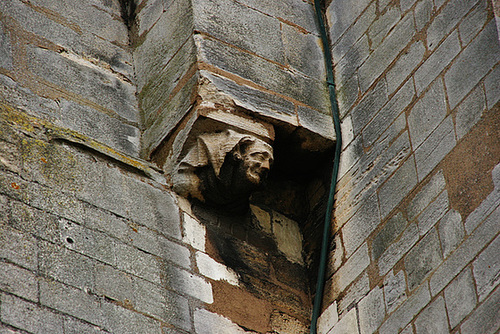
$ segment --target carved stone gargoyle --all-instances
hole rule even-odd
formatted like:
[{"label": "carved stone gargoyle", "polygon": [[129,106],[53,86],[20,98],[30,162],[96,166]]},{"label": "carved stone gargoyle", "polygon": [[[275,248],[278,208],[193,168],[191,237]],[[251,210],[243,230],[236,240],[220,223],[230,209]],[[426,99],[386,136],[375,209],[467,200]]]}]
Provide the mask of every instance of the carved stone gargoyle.
[{"label": "carved stone gargoyle", "polygon": [[195,198],[207,204],[232,212],[242,211],[247,207],[249,195],[259,188],[265,180],[273,162],[273,149],[268,143],[252,135],[238,133],[232,130],[227,130],[217,133],[205,133],[198,136],[195,143],[177,166],[172,178],[174,191],[185,197]]}]

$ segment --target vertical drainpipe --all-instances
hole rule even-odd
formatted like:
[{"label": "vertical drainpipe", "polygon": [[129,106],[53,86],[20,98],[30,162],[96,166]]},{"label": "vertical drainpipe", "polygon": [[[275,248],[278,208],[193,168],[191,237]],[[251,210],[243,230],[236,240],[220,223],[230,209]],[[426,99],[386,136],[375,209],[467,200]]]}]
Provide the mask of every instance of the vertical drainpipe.
[{"label": "vertical drainpipe", "polygon": [[336,98],[332,59],[328,37],[321,8],[321,0],[314,0],[315,9],[320,31],[324,54],[327,78],[326,80],[328,87],[332,111],[332,115],[336,137],[336,141],[333,168],[331,179],[330,188],[326,211],[322,238],[320,258],[315,296],[311,321],[310,334],[317,334],[317,321],[321,311],[322,302],[325,280],[325,271],[326,271],[331,221],[334,202],[334,198],[339,168],[339,163],[342,144],[341,132],[338,103]]}]

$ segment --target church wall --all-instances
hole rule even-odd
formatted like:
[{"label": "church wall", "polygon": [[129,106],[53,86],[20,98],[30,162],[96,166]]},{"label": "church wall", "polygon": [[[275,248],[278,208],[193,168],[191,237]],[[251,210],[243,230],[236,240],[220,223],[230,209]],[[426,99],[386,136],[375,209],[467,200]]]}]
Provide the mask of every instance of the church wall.
[{"label": "church wall", "polygon": [[[299,201],[291,194],[278,206],[254,203],[244,217],[225,217],[202,210],[174,193],[164,171],[157,165],[142,159],[141,142],[152,127],[148,103],[166,104],[162,99],[173,91],[179,94],[171,110],[179,110],[193,103],[201,75],[209,77],[226,93],[240,94],[238,84],[208,67],[192,72],[194,51],[207,36],[194,38],[189,16],[190,2],[135,1],[135,19],[119,1],[8,1],[0,3],[0,331],[8,333],[232,333],[254,332],[302,333],[307,331],[311,301],[308,281],[302,251],[303,236],[298,221],[288,210]],[[295,102],[259,90],[255,77],[248,77],[244,88],[252,92],[237,96],[245,110],[258,113],[261,106],[271,115],[276,115],[281,104],[288,105],[298,127],[297,108],[309,108],[305,102]],[[288,33],[293,39],[297,33],[313,44],[316,63],[319,49],[316,36],[298,26],[305,23],[310,30],[315,24],[295,13],[289,13]],[[290,57],[294,74],[286,74],[285,64],[276,67],[286,75],[314,81],[321,87],[321,71]],[[150,54],[141,54],[146,43],[159,48],[166,42],[162,59],[149,59]],[[316,122],[306,126],[331,142],[331,123],[326,129]],[[271,5],[257,13],[280,28],[281,20],[261,13],[273,10]],[[168,51],[173,42],[165,33],[180,34],[179,49]],[[298,0],[299,12],[306,8],[310,19],[312,5]],[[168,63],[144,73],[144,61],[150,64]],[[156,86],[157,73],[161,74],[164,86]],[[324,95],[323,87],[308,93]],[[172,85],[179,80],[188,88]],[[144,91],[148,84],[159,90]],[[274,195],[283,197],[287,187]],[[317,195],[319,186],[308,190]],[[284,62],[284,46],[279,51]],[[274,34],[282,38],[280,30]]]},{"label": "church wall", "polygon": [[491,1],[364,1],[348,2],[332,0],[327,10],[343,134],[343,142],[333,236],[335,248],[331,255],[323,315],[320,319],[320,333],[397,333],[497,332],[498,314],[494,306],[500,298],[497,276],[500,266],[487,260],[498,248],[500,146],[499,117],[500,45]]},{"label": "church wall", "polygon": [[[279,180],[270,194],[256,195],[246,216],[228,218],[192,204],[172,191],[162,168],[145,159],[194,104],[206,82],[232,100],[237,109],[274,125],[281,133],[304,131],[298,136],[309,149],[323,149],[333,138],[317,32],[310,1],[236,1],[136,0],[125,6],[118,1],[8,0],[0,2],[0,331],[8,333],[307,333],[313,289],[315,240],[328,178],[323,168],[305,186]],[[343,135],[343,148],[332,235],[332,246],[319,333],[459,332],[463,333],[498,331],[498,243],[500,190],[499,47],[496,23],[490,1],[426,0],[367,0],[351,2],[332,0],[327,9]],[[297,161],[297,149],[287,151],[287,140],[278,147],[291,155],[286,163]],[[245,30],[257,21],[264,30]],[[172,111],[179,111],[173,122],[168,118]],[[220,17],[209,17],[215,6]],[[308,216],[296,209],[307,207]]]}]

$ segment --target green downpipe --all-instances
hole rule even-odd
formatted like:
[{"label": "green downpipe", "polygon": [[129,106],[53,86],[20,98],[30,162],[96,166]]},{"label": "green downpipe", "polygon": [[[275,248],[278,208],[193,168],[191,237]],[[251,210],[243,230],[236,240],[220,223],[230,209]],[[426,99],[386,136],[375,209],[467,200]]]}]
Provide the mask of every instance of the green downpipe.
[{"label": "green downpipe", "polygon": [[338,104],[336,98],[332,59],[327,33],[322,13],[320,0],[314,0],[315,9],[320,31],[321,38],[323,46],[327,78],[327,82],[332,110],[332,115],[336,137],[336,142],[333,169],[331,179],[329,194],[325,216],[323,232],[316,290],[311,321],[310,334],[317,334],[317,322],[321,309],[325,279],[325,274],[326,270],[330,231],[335,192],[338,174],[341,149],[342,145],[339,112]]}]

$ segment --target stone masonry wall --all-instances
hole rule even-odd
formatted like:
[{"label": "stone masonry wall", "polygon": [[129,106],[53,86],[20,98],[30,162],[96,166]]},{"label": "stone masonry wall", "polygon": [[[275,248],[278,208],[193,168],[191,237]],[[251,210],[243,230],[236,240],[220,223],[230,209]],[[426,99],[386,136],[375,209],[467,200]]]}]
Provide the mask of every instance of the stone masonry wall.
[{"label": "stone masonry wall", "polygon": [[[182,111],[196,99],[192,92],[202,75],[253,115],[287,124],[333,139],[319,49],[311,2],[299,0],[282,1],[133,1],[134,12],[119,0],[4,0],[0,2],[0,333],[9,333],[306,333],[311,300],[302,244],[313,249],[297,218],[304,204],[289,183],[279,183],[272,195],[257,197],[246,217],[225,218],[202,210],[170,191],[161,170],[141,158],[145,129],[151,129],[171,97],[179,93],[172,110]],[[343,131],[343,148],[329,271],[320,326],[320,333],[496,333],[500,327],[499,302],[500,158],[500,52],[497,23],[490,0],[328,0],[326,15],[329,24]],[[302,189],[311,198],[323,197],[322,175]],[[140,53],[149,42],[163,59],[150,59]],[[144,61],[160,66],[146,78]],[[172,38],[164,46],[165,31],[179,37],[177,48]],[[156,105],[148,122],[148,98]],[[257,22],[263,30],[247,29]]]},{"label": "stone masonry wall", "polygon": [[500,271],[498,257],[500,241],[500,131],[500,45],[491,0],[456,0],[342,1],[334,0],[329,3],[326,14],[329,24],[342,122],[343,138],[340,177],[335,211],[334,238],[335,249],[331,257],[324,312],[320,320],[320,333],[496,333],[500,327],[498,275]]},{"label": "stone masonry wall", "polygon": [[[162,170],[141,158],[141,142],[151,128],[149,102],[164,106],[172,91],[181,92],[169,111],[183,111],[182,107],[193,102],[192,95],[173,88],[178,81],[190,89],[199,84],[199,75],[191,71],[194,42],[211,44],[213,48],[204,47],[214,55],[205,59],[223,61],[226,54],[218,48],[229,48],[273,69],[250,76],[240,62],[230,58],[247,81],[236,83],[217,72],[225,68],[223,63],[199,69],[228,94],[235,94],[243,109],[272,115],[293,114],[294,127],[299,125],[298,110],[329,114],[324,102],[323,69],[301,61],[292,49],[303,44],[291,40],[305,41],[316,65],[321,63],[311,4],[298,0],[282,15],[269,3],[220,2],[227,6],[240,8],[244,19],[247,11],[274,24],[273,38],[290,38],[275,50],[281,65],[257,55],[229,45],[214,27],[205,27],[209,8],[198,8],[198,24],[206,35],[193,37],[194,30],[182,35],[183,23],[191,29],[191,1],[138,1],[127,3],[114,0],[71,1],[59,0],[7,0],[0,3],[0,333],[244,333],[303,333],[307,331],[311,303],[299,224],[286,209],[300,201],[289,191],[284,205],[267,205],[266,196],[243,217],[225,217],[201,210],[171,191]],[[313,117],[300,126],[332,138],[331,122],[325,127]],[[270,93],[269,83],[276,89],[291,90],[290,96]],[[179,49],[171,49],[176,32],[181,35]],[[282,199],[288,188],[284,187],[273,195]],[[147,45],[156,50],[156,58],[149,58]],[[315,185],[308,190],[317,197],[320,186]],[[267,30],[254,37],[254,47]],[[299,89],[296,83],[317,89]],[[266,94],[256,88],[269,87]],[[171,61],[180,56],[175,67]],[[322,96],[322,101],[308,97]]]}]

